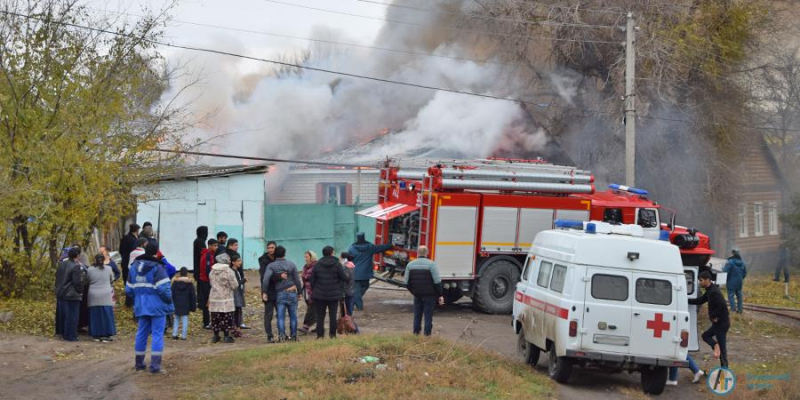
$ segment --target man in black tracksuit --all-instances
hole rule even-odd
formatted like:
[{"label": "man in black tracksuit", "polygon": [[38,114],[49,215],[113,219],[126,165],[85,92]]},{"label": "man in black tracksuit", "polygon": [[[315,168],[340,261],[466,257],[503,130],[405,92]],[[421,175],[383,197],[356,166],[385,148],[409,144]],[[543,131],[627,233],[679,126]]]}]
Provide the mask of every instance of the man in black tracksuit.
[{"label": "man in black tracksuit", "polygon": [[260,282],[262,282],[262,300],[265,306],[264,313],[264,326],[268,342],[272,343],[275,341],[272,328],[272,323],[273,317],[277,310],[277,292],[275,288],[275,282],[280,279],[280,275],[271,277],[265,292],[263,286],[263,279],[266,271],[269,265],[276,260],[274,253],[276,249],[277,245],[275,241],[269,241],[266,248],[266,252],[261,255],[258,259],[259,265]]},{"label": "man in black tracksuit", "polygon": [[699,274],[699,283],[705,290],[704,294],[698,298],[689,300],[689,304],[701,305],[707,302],[709,307],[708,314],[713,325],[702,334],[702,338],[714,351],[714,356],[720,359],[721,366],[727,368],[728,364],[726,345],[726,334],[730,327],[730,323],[727,303],[718,286],[712,282],[711,274],[707,271],[704,271]]},{"label": "man in black tracksuit", "polygon": [[315,310],[317,318],[316,330],[318,339],[324,338],[325,327],[324,322],[326,309],[329,316],[329,335],[332,339],[336,337],[336,322],[337,307],[339,302],[343,300],[343,283],[346,282],[347,278],[339,259],[333,256],[334,248],[330,246],[326,246],[323,250],[323,257],[318,260],[313,270],[309,281],[312,288],[312,298],[315,305]]}]

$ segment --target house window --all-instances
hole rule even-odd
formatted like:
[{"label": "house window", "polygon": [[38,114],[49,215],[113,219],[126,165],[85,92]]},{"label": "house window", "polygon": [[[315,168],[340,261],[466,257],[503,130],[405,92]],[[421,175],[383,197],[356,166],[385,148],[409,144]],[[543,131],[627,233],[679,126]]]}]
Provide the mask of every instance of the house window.
[{"label": "house window", "polygon": [[763,204],[759,202],[754,204],[754,232],[755,236],[764,236],[763,227]]},{"label": "house window", "polygon": [[322,204],[331,203],[337,205],[345,205],[351,203],[351,189],[349,184],[345,183],[317,183],[317,202]]},{"label": "house window", "polygon": [[739,214],[738,212],[739,220],[739,237],[743,238],[748,237],[747,216],[747,203],[743,203],[739,205]]},{"label": "house window", "polygon": [[769,235],[778,235],[778,206],[776,202],[768,203],[768,227]]}]

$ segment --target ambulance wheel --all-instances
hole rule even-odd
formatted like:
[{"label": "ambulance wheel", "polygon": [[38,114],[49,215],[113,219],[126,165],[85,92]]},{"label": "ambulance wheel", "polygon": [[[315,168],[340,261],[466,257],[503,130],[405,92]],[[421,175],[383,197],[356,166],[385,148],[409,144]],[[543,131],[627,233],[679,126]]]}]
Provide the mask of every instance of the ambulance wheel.
[{"label": "ambulance wheel", "polygon": [[518,265],[506,258],[500,258],[493,260],[489,260],[487,265],[482,268],[482,273],[476,284],[473,299],[475,306],[482,311],[493,314],[510,314],[512,310],[514,298],[515,288],[520,276]]},{"label": "ambulance wheel", "polygon": [[525,364],[533,366],[537,365],[540,354],[540,349],[535,346],[526,340],[524,334],[524,332],[521,328],[518,334],[518,344],[517,349],[518,355]]},{"label": "ambulance wheel", "polygon": [[655,367],[651,368],[646,368],[641,370],[641,383],[644,394],[650,394],[659,395],[664,391],[667,379],[668,371],[668,367]]},{"label": "ambulance wheel", "polygon": [[564,384],[566,384],[571,374],[572,366],[572,361],[566,357],[557,357],[556,352],[555,345],[552,345],[548,353],[549,357],[548,373],[550,377],[557,382]]}]

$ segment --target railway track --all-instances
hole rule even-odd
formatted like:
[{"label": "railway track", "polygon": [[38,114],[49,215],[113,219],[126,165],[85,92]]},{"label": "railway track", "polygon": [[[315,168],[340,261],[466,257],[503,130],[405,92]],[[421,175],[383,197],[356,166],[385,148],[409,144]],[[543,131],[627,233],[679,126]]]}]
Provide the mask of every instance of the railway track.
[{"label": "railway track", "polygon": [[748,304],[744,304],[743,308],[747,310],[775,315],[795,320],[796,321],[800,321],[800,309],[789,308],[781,307],[774,307],[758,305]]}]

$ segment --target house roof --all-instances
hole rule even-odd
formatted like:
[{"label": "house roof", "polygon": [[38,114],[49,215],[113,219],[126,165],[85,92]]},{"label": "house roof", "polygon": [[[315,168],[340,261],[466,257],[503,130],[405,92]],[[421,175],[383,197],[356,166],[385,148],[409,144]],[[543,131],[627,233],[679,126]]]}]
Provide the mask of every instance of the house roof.
[{"label": "house roof", "polygon": [[271,164],[259,164],[255,165],[236,165],[222,166],[192,165],[180,166],[162,173],[157,174],[152,178],[157,181],[186,180],[230,176],[234,175],[267,173]]}]

